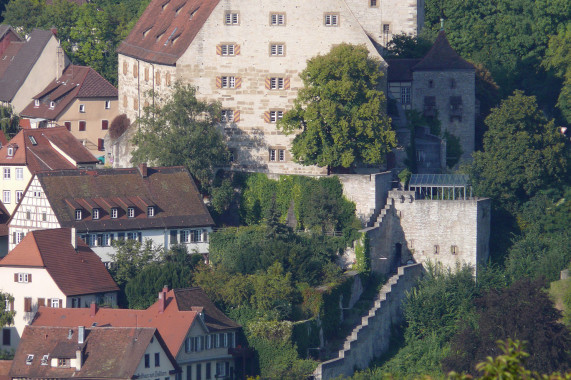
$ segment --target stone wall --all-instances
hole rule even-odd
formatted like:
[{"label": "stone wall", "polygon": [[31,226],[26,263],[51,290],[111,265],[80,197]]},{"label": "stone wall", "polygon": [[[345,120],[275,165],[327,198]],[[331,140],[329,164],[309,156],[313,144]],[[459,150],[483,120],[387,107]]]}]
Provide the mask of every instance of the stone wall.
[{"label": "stone wall", "polygon": [[339,357],[320,364],[314,373],[315,379],[320,380],[332,379],[342,375],[351,376],[355,369],[362,369],[367,368],[371,360],[385,353],[389,346],[392,325],[402,322],[402,302],[406,296],[406,292],[413,288],[422,273],[422,265],[418,264],[399,267],[397,274],[391,277],[387,283],[383,286],[376,299],[373,307],[366,316],[362,318],[362,323],[354,329],[349,337],[345,341],[343,349],[339,351]]},{"label": "stone wall", "polygon": [[[412,104],[413,108],[423,113],[424,107],[424,98],[427,96],[434,96],[442,133],[447,131],[460,139],[461,146],[463,151],[461,158],[462,161],[469,161],[475,148],[475,118],[476,114],[475,81],[475,74],[474,70],[450,70],[448,71],[416,71],[413,73],[412,96]],[[456,116],[452,121],[450,118],[451,104],[449,99],[454,96],[460,96],[462,100],[461,122]]]},{"label": "stone wall", "polygon": [[356,204],[356,216],[360,219],[364,226],[367,226],[378,214],[385,205],[388,193],[392,185],[392,172],[384,172],[382,173],[337,175],[343,186],[343,193],[345,197]]}]

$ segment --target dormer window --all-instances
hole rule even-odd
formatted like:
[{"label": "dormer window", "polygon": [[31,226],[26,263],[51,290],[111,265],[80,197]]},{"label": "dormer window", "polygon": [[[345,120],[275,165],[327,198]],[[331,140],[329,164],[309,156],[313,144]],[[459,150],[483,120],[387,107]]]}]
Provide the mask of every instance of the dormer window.
[{"label": "dormer window", "polygon": [[79,112],[81,113],[85,113],[85,106],[84,104],[80,104],[79,107]]},{"label": "dormer window", "polygon": [[75,220],[81,220],[82,218],[82,210],[80,209],[76,209],[75,212]]},{"label": "dormer window", "polygon": [[16,147],[17,146],[11,145],[9,147],[8,145],[7,152],[7,156],[9,157],[13,157],[15,153]]},{"label": "dormer window", "polygon": [[135,216],[135,209],[132,207],[128,207],[127,212],[128,217],[130,218],[134,218]]},{"label": "dormer window", "polygon": [[155,209],[154,211],[154,206],[151,206],[147,207],[147,216],[150,217],[154,217]]},{"label": "dormer window", "polygon": [[43,355],[42,359],[41,360],[41,365],[48,365],[48,361],[49,355]]},{"label": "dormer window", "polygon": [[54,101],[50,101],[50,109],[54,109],[55,107],[55,102]]},{"label": "dormer window", "polygon": [[118,218],[118,209],[116,208],[112,208],[111,211],[111,218],[115,219]]},{"label": "dormer window", "polygon": [[26,359],[26,363],[27,365],[31,365],[33,360],[34,356],[33,354],[28,354]]},{"label": "dormer window", "polygon": [[58,358],[58,367],[63,368],[69,368],[70,366],[70,359],[68,358]]},{"label": "dormer window", "polygon": [[92,216],[93,220],[98,220],[100,217],[100,210],[98,208],[94,208],[96,209],[93,209]]},{"label": "dormer window", "polygon": [[39,107],[40,105],[40,101],[39,99],[35,99],[34,103],[34,107]]}]

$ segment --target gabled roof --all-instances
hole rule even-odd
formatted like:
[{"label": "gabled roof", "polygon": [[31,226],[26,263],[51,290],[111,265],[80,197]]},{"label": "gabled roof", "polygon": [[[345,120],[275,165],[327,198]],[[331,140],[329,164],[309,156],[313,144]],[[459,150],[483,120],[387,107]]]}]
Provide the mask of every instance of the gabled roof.
[{"label": "gabled roof", "polygon": [[473,65],[462,58],[451,46],[447,38],[444,30],[441,30],[438,35],[432,47],[419,63],[412,67],[412,71],[452,70],[475,70]]},{"label": "gabled roof", "polygon": [[209,330],[214,331],[239,328],[241,326],[226,316],[222,311],[218,309],[202,289],[198,287],[192,287],[194,288],[178,289],[173,289],[167,294],[167,298],[174,296],[178,309],[182,311],[202,309],[204,316],[204,321]]},{"label": "gabled roof", "polygon": [[32,68],[36,63],[45,47],[49,41],[54,36],[52,32],[48,30],[44,30],[34,29],[31,33],[28,41],[22,44],[22,45],[9,66],[5,70],[0,80],[0,101],[11,102],[13,98],[24,82]]},{"label": "gabled roof", "polygon": [[[76,169],[78,165],[96,165],[97,159],[64,127],[57,127],[53,128],[33,129],[22,129],[7,145],[0,147],[0,165],[25,165],[33,173],[46,170]],[[58,148],[70,157],[75,163],[70,161],[56,149]],[[12,157],[8,155],[8,151],[9,147],[16,148]]]},{"label": "gabled roof", "polygon": [[[93,69],[87,66],[69,65],[65,70],[60,78],[53,81],[41,92],[34,97],[32,102],[21,112],[21,117],[41,118],[49,120],[55,120],[75,99],[86,98],[118,98],[118,92],[116,88]],[[40,101],[37,107],[35,101]],[[51,107],[51,102],[54,102],[54,107]]]},{"label": "gabled roof", "polygon": [[[76,227],[78,231],[112,231],[166,228],[202,227],[215,225],[189,172],[183,167],[146,168],[146,176],[138,168],[89,170],[67,170],[43,172],[36,174],[42,186],[60,225],[64,227]],[[75,220],[75,211],[78,206],[82,209],[82,220]],[[135,217],[129,218],[126,211],[130,207],[135,208]],[[99,208],[99,219],[93,220],[92,215],[93,208]],[[118,208],[118,218],[111,218],[111,208]],[[154,217],[147,216],[148,206],[154,206]]]},{"label": "gabled roof", "polygon": [[[11,378],[41,378],[62,379],[67,378],[90,379],[132,379],[152,339],[156,338],[161,343],[161,338],[154,328],[86,328],[84,342],[78,344],[78,328],[33,326],[26,326],[15,354],[10,372]],[[79,372],[75,367],[67,368],[51,367],[51,359],[60,357],[64,358],[75,357],[76,350],[80,350],[83,361]],[[176,362],[167,352],[167,356],[173,368],[178,369]],[[48,364],[42,366],[41,362],[44,355],[48,355]],[[30,364],[26,363],[29,354],[34,356]]]},{"label": "gabled roof", "polygon": [[118,287],[111,277],[101,260],[81,239],[77,239],[77,249],[74,249],[71,243],[71,233],[69,229],[34,230],[27,234],[21,242],[0,261],[0,267],[40,267],[45,268],[60,290],[67,296],[118,291]]},{"label": "gabled roof", "polygon": [[144,310],[117,309],[103,308],[94,309],[84,308],[68,309],[40,307],[32,323],[35,326],[61,326],[70,327],[83,325],[90,326],[97,322],[97,327],[130,327],[134,326],[145,327],[153,327],[158,330],[172,356],[175,357],[183,346],[186,334],[198,316],[198,311],[180,311],[177,307],[171,294],[165,298],[165,306],[164,311],[160,312],[157,303]]},{"label": "gabled roof", "polygon": [[220,0],[152,0],[130,33],[117,49],[117,53],[150,62],[168,65],[174,65],[187,49]]}]

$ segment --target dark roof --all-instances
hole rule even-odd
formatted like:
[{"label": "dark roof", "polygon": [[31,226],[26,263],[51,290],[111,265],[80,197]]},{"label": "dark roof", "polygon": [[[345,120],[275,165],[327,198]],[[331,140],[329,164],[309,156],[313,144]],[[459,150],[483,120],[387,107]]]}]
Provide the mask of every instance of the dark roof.
[{"label": "dark roof", "polygon": [[[43,119],[54,120],[77,98],[118,98],[118,92],[116,88],[94,70],[88,66],[69,65],[60,78],[52,82],[40,93],[33,97],[34,100],[21,112],[21,117],[45,118]],[[35,99],[40,101],[38,106],[35,105]],[[50,107],[51,102],[55,103],[54,108]]]},{"label": "dark roof", "polygon": [[[0,148],[0,165],[26,165],[32,173],[48,170],[76,169],[78,165],[96,165],[97,159],[64,127],[53,127],[55,128],[32,129],[22,129],[9,143]],[[11,158],[7,153],[10,146],[17,146],[14,154]],[[58,149],[62,151],[76,163],[71,161],[60,153]]]},{"label": "dark roof", "polygon": [[32,231],[26,235],[22,241],[0,261],[0,267],[13,266],[44,267],[61,291],[67,296],[118,291],[118,287],[108,272],[101,260],[81,239],[77,239],[77,250],[72,246],[70,228]]},{"label": "dark roof", "polygon": [[412,174],[411,178],[409,182],[409,187],[423,187],[456,186],[460,187],[468,185],[469,181],[469,176],[461,174]]},{"label": "dark roof", "polygon": [[13,98],[25,81],[30,71],[37,61],[49,40],[54,36],[52,32],[48,30],[44,30],[34,29],[31,33],[28,41],[24,43],[15,56],[10,65],[6,69],[0,81],[0,101],[11,102]]},{"label": "dark roof", "polygon": [[146,61],[168,65],[175,65],[177,60],[185,52],[208,18],[220,0],[152,0],[130,33],[117,49],[118,53]]},{"label": "dark roof", "polygon": [[412,68],[413,71],[451,70],[475,70],[473,65],[462,58],[451,46],[447,38],[444,30],[441,30],[438,35],[433,45],[429,51],[419,63]]},{"label": "dark roof", "polygon": [[[122,230],[212,226],[214,223],[189,172],[184,167],[161,167],[148,169],[145,178],[137,168],[89,170],[64,170],[36,173],[60,225],[64,227],[76,227],[78,231],[118,231]],[[75,220],[75,210],[79,205],[83,210],[83,220]],[[93,208],[100,209],[100,218],[94,221],[91,216]],[[128,218],[126,213],[129,207],[135,207],[135,218]],[[147,217],[147,206],[154,206],[154,216]],[[118,208],[118,218],[111,218],[111,208]]]},{"label": "dark roof", "polygon": [[[155,328],[86,328],[84,344],[77,344],[78,328],[34,326],[26,326],[15,354],[10,372],[10,377],[23,378],[46,378],[59,379],[68,378],[89,379],[132,379],[152,339],[156,338],[162,344],[162,340]],[[51,366],[51,358],[57,358],[58,349],[67,348],[67,351],[79,349],[82,353],[83,362],[79,371],[74,368],[60,368]],[[178,369],[177,364],[165,349],[165,351],[173,369]],[[48,355],[48,365],[42,365],[41,360],[44,355]],[[25,363],[28,355],[34,355],[33,359],[30,364]],[[63,357],[69,357],[71,353],[62,353]],[[70,330],[73,332],[68,340]]]},{"label": "dark roof", "polygon": [[229,318],[220,310],[219,310],[201,288],[197,287],[181,289],[173,289],[175,299],[179,310],[184,311],[190,311],[202,309],[203,312],[205,325],[212,331],[238,328],[241,326]]},{"label": "dark roof", "polygon": [[407,82],[412,81],[412,72],[411,68],[415,65],[420,62],[420,59],[387,59],[388,69],[387,78],[388,82]]},{"label": "dark roof", "polygon": [[9,233],[9,228],[8,223],[10,218],[10,214],[9,213],[2,202],[0,200],[0,236],[7,236]]}]

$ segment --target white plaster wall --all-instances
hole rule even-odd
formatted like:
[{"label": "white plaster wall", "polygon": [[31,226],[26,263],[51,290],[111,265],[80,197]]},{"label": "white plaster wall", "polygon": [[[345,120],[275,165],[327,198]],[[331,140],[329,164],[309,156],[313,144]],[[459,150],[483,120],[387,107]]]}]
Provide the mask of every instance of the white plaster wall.
[{"label": "white plaster wall", "polygon": [[[56,298],[61,300],[60,302],[65,302],[66,297],[53,280],[45,268],[27,267],[0,267],[0,292],[7,293],[14,297],[14,310],[16,313],[14,319],[14,326],[16,331],[12,333],[11,342],[13,348],[17,347],[20,337],[23,332],[25,326],[30,324],[38,307],[38,298],[44,298],[47,306],[47,298]],[[25,273],[32,274],[32,281],[28,283],[24,283],[14,282],[14,273]],[[32,312],[24,312],[24,298],[32,297]]]},{"label": "white plaster wall", "polygon": [[[141,379],[161,378],[161,380],[167,380],[169,377],[174,379],[174,375],[170,375],[169,372],[174,370],[174,367],[169,360],[165,352],[156,338],[154,337],[144,353],[148,354],[150,359],[150,368],[145,368],[144,354],[138,365],[134,377]],[[160,361],[159,366],[155,366],[155,353],[159,353]]]}]

